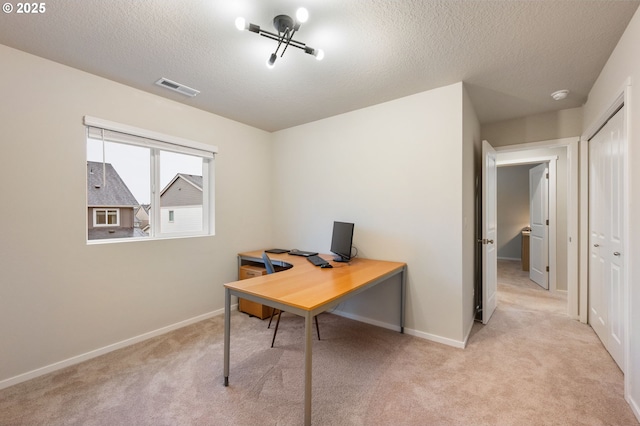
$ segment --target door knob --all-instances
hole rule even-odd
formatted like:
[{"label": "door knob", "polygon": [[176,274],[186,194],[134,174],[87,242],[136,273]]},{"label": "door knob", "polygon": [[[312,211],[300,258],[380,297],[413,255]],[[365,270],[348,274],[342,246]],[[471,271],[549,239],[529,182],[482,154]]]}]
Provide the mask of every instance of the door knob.
[{"label": "door knob", "polygon": [[493,244],[495,242],[491,239],[490,239],[486,242],[489,244]]},{"label": "door knob", "polygon": [[613,253],[614,256],[620,256],[621,254],[621,253],[616,251],[616,252]]},{"label": "door knob", "polygon": [[595,244],[592,246],[596,247],[599,247],[599,244]]}]

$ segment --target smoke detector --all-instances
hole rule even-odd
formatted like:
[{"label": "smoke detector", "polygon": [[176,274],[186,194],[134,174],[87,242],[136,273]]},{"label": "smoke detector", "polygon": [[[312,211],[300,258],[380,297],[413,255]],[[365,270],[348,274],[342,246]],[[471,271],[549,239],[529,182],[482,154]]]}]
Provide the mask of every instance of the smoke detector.
[{"label": "smoke detector", "polygon": [[557,101],[565,99],[569,93],[569,90],[563,89],[565,90],[559,90],[552,93],[551,96],[553,99]]},{"label": "smoke detector", "polygon": [[193,97],[200,93],[200,91],[179,83],[173,81],[165,78],[160,78],[155,84],[188,96]]}]

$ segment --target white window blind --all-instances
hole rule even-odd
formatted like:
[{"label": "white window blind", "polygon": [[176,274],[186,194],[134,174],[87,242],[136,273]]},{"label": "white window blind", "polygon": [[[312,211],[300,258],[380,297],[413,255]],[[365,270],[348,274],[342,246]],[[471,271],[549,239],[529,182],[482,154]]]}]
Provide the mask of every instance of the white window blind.
[{"label": "white window blind", "polygon": [[160,149],[167,151],[191,155],[196,155],[205,158],[213,158],[217,151],[218,147],[152,131],[88,116],[84,116],[84,123],[87,127],[88,137],[94,139]]}]

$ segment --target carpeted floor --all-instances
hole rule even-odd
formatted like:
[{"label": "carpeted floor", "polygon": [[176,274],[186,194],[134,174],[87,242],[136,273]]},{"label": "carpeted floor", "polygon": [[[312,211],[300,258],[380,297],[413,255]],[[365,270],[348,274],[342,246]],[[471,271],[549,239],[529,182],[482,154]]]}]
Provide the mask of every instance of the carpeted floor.
[{"label": "carpeted floor", "polygon": [[[566,318],[564,298],[508,278],[510,265],[500,265],[498,308],[488,325],[475,324],[467,349],[457,349],[328,314],[319,315],[322,341],[313,341],[313,423],[319,425],[635,425],[639,424],[623,398],[623,376],[589,326]],[[269,348],[271,335],[265,322],[234,311],[232,318],[232,343],[230,385],[227,389],[222,384],[223,317],[217,317],[0,391],[0,425],[299,425],[303,418],[303,320],[291,315],[283,315],[275,348]]]}]

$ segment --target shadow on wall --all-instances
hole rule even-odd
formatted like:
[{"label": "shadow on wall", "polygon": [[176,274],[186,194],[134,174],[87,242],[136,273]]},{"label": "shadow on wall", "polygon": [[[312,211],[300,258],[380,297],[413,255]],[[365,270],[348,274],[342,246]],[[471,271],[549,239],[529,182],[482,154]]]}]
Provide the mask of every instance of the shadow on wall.
[{"label": "shadow on wall", "polygon": [[521,234],[518,234],[512,238],[501,247],[498,253],[498,258],[520,259],[521,257],[522,238]]}]

